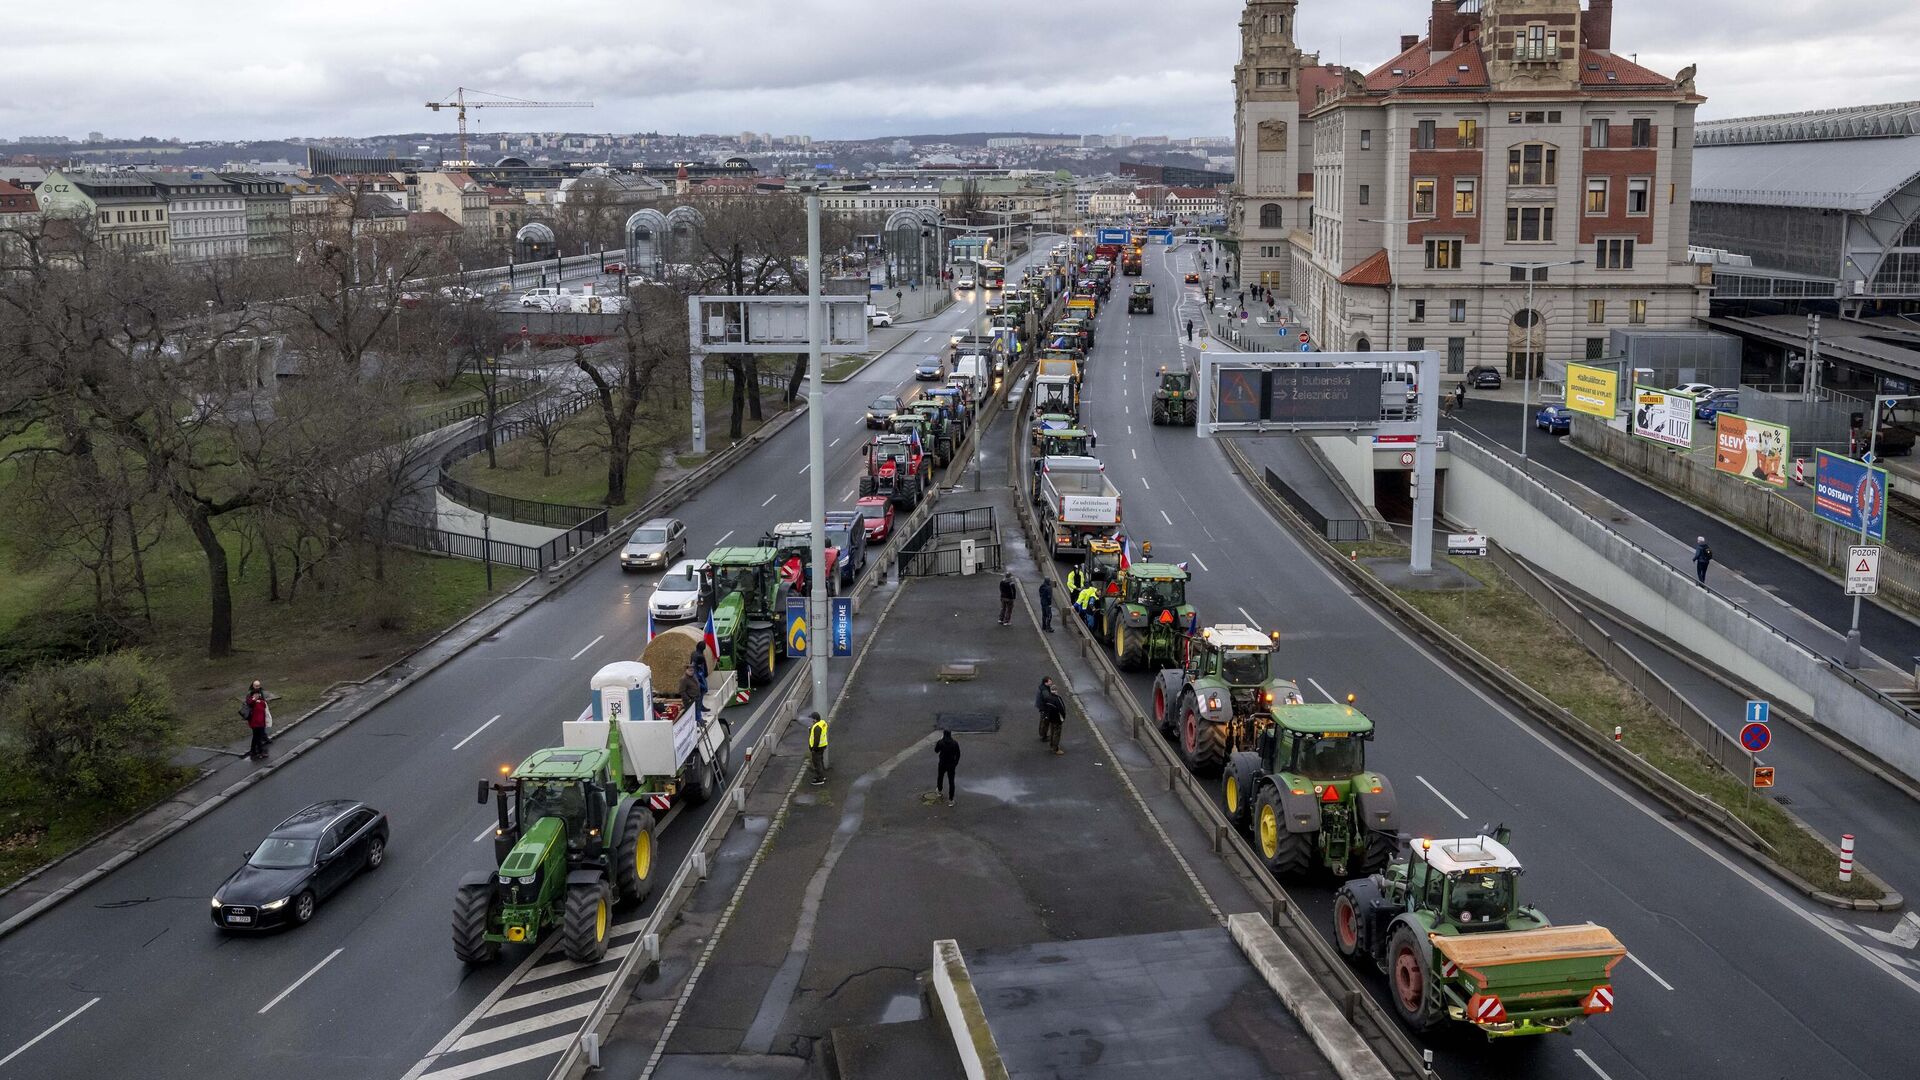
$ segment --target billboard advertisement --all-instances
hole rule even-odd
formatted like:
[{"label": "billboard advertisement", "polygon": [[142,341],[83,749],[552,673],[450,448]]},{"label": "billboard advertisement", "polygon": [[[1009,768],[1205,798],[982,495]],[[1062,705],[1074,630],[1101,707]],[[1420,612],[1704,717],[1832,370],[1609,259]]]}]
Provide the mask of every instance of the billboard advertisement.
[{"label": "billboard advertisement", "polygon": [[1618,374],[1611,370],[1571,363],[1567,364],[1566,394],[1566,406],[1573,411],[1610,420],[1618,413]]},{"label": "billboard advertisement", "polygon": [[1717,471],[1733,474],[1749,481],[1784,488],[1788,483],[1786,464],[1790,456],[1790,428],[1720,412],[1716,417],[1716,442],[1715,467]]},{"label": "billboard advertisement", "polygon": [[1816,452],[1815,511],[1818,516],[1857,534],[1865,523],[1869,537],[1884,539],[1887,484],[1887,471],[1822,450]]},{"label": "billboard advertisement", "polygon": [[1632,434],[1652,441],[1683,448],[1691,448],[1693,440],[1696,399],[1691,395],[1637,386],[1634,391],[1632,425]]}]

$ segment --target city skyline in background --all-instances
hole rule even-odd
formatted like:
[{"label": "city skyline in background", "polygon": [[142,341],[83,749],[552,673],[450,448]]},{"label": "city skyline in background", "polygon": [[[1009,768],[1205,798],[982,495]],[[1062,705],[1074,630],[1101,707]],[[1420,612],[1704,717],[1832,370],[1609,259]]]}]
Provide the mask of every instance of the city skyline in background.
[{"label": "city skyline in background", "polygon": [[[52,9],[22,9],[0,56],[19,84],[64,88],[0,104],[0,138],[47,135],[239,140],[373,136],[452,130],[452,116],[423,108],[463,84],[529,100],[595,100],[596,109],[472,113],[469,127],[482,134],[534,131],[728,133],[748,128],[832,141],[983,132],[1207,136],[1230,130],[1233,97],[1225,69],[1237,51],[1234,28],[1242,0],[1191,0],[1171,28],[1165,5],[1119,0],[1104,7],[1099,22],[1065,9],[1029,12],[1006,0],[915,13],[912,23],[870,18],[870,8],[837,0],[743,0],[720,28],[707,9],[678,0],[662,0],[644,21],[599,0],[561,5],[530,27],[520,7],[482,0],[458,10],[379,8],[354,0],[321,9],[252,9],[243,21],[202,0],[185,0],[164,10],[112,0],[84,28]],[[1920,84],[1920,62],[1901,44],[1920,35],[1920,7],[1891,0],[1860,0],[1843,25],[1810,26],[1811,3],[1761,10],[1735,0],[1696,0],[1684,5],[1627,2],[1616,8],[1618,39],[1638,44],[1637,63],[1668,73],[1698,63],[1704,119],[1903,100]],[[1397,55],[1399,35],[1424,30],[1429,2],[1393,0],[1361,7],[1303,0],[1296,38],[1325,61],[1369,70]],[[82,49],[94,62],[87,80],[71,80],[72,57]],[[614,24],[631,26],[631,44],[606,44]]]}]

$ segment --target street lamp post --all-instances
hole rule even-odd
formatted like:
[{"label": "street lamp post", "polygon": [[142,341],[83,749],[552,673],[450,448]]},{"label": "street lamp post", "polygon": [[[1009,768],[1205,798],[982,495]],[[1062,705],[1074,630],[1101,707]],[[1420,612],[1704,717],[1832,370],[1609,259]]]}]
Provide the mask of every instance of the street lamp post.
[{"label": "street lamp post", "polygon": [[[1534,360],[1532,341],[1535,326],[1543,321],[1534,304],[1534,288],[1537,271],[1551,268],[1584,265],[1585,259],[1525,262],[1481,261],[1482,267],[1495,266],[1525,271],[1527,290],[1526,310],[1529,323],[1523,329],[1526,333],[1524,357],[1522,415],[1519,453],[1523,459],[1527,457],[1527,439],[1533,420],[1528,414],[1531,402],[1531,388]],[[1543,348],[1546,334],[1542,328]]]},{"label": "street lamp post", "polygon": [[822,290],[821,200],[817,185],[807,192],[806,205],[809,254],[808,310],[809,340],[808,462],[811,530],[809,555],[813,575],[807,598],[807,657],[812,685],[812,709],[824,717],[828,712],[828,658],[831,648],[827,626],[829,585],[825,554],[825,496],[823,347],[827,330]]}]

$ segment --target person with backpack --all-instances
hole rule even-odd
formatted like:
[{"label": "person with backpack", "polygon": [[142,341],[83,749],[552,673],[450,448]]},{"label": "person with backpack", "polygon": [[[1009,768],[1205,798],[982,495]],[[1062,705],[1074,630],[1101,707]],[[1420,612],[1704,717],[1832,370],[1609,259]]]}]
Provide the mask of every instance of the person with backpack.
[{"label": "person with backpack", "polygon": [[1700,535],[1697,539],[1693,552],[1692,558],[1695,565],[1698,584],[1705,587],[1708,568],[1714,557],[1712,550],[1705,537]]}]

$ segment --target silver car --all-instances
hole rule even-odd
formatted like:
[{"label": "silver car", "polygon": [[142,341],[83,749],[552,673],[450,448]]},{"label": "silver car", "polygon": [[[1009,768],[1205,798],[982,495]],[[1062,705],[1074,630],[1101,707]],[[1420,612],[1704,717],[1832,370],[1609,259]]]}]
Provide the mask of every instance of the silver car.
[{"label": "silver car", "polygon": [[687,559],[674,565],[656,584],[648,603],[648,611],[656,623],[695,621],[702,616],[705,599],[704,573],[706,566],[703,560]]},{"label": "silver car", "polygon": [[644,522],[634,531],[620,556],[622,571],[631,571],[668,566],[676,559],[685,555],[687,547],[687,535],[684,523],[674,518],[655,518]]}]

